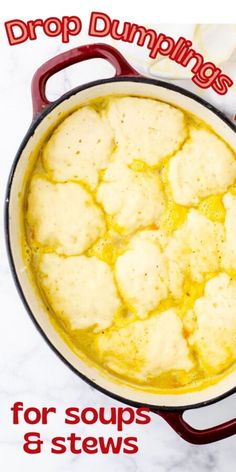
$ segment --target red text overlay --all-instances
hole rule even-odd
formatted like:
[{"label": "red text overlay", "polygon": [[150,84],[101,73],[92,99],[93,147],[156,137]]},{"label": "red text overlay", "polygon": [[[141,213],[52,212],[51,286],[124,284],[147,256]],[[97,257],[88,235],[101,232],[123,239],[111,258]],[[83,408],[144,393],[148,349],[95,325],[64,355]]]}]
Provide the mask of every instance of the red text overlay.
[{"label": "red text overlay", "polygon": [[[150,423],[149,409],[144,407],[135,409],[130,407],[114,407],[106,408],[102,407],[98,408],[92,407],[81,408],[74,406],[66,408],[63,414],[64,424],[71,425],[78,427],[78,431],[70,433],[65,436],[61,435],[56,436],[51,439],[49,447],[52,454],[63,454],[67,452],[74,454],[94,454],[98,453],[107,454],[117,454],[122,453],[129,454],[133,454],[137,453],[139,449],[137,436],[128,436],[124,433],[124,429],[130,425],[135,424],[141,427]],[[11,407],[12,421],[13,425],[28,424],[32,429],[24,435],[23,444],[23,450],[28,454],[40,454],[44,447],[45,443],[40,432],[33,430],[33,426],[38,425],[43,426],[49,424],[50,420],[58,413],[56,407],[46,407],[24,406],[23,402],[17,402]],[[101,425],[101,431],[108,425],[113,425],[117,434],[108,437],[104,434],[96,437],[91,434],[88,436],[82,436],[79,432],[79,427],[86,425],[89,427],[96,424]]]},{"label": "red text overlay", "polygon": [[[182,36],[176,40],[169,36],[138,24],[113,19],[105,13],[101,12],[92,12],[90,16],[89,26],[87,32],[89,36],[97,38],[102,38],[110,36],[113,40],[136,44],[141,47],[146,47],[149,51],[149,57],[154,60],[159,56],[164,56],[175,62],[183,67],[189,67],[193,75],[192,80],[196,85],[203,89],[207,89],[211,87],[217,94],[224,95],[233,84],[233,80],[212,62],[204,60],[202,55],[192,48],[192,42]],[[63,43],[69,43],[71,37],[78,36],[82,30],[82,21],[77,15],[72,16],[63,16],[62,18],[50,17],[44,20],[39,18],[34,20],[25,21],[16,19],[5,22],[5,29],[10,46],[23,43],[28,40],[33,41],[37,39],[37,33],[41,30],[48,37],[56,37],[60,36]]]}]

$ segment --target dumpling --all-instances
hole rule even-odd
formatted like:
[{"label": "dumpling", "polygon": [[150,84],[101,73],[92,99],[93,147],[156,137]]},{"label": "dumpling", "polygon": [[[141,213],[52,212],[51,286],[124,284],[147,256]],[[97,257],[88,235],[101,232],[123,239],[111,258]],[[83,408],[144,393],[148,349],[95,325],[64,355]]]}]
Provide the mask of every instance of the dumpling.
[{"label": "dumpling", "polygon": [[174,199],[176,203],[184,205],[198,204],[201,198],[209,196],[207,195],[221,193],[226,191],[228,186],[232,184],[236,176],[236,161],[234,155],[228,146],[211,131],[204,128],[192,128],[190,131],[190,137],[183,146],[183,148],[170,159],[169,168],[169,179],[173,194]]},{"label": "dumpling", "polygon": [[119,160],[116,160],[107,168],[102,181],[98,188],[97,195],[98,202],[101,203],[106,213],[112,217],[115,224],[123,230],[132,231],[154,224],[158,224],[160,218],[164,211],[165,205],[164,198],[159,177],[150,173],[136,172],[127,166]]},{"label": "dumpling", "polygon": [[71,255],[81,253],[97,240],[105,231],[105,223],[102,211],[94,202],[90,194],[78,183],[52,183],[45,178],[35,175],[31,182],[28,198],[28,202],[27,219],[34,239],[42,245],[53,249],[59,254]]},{"label": "dumpling", "polygon": [[204,296],[195,301],[193,309],[193,314],[196,319],[196,324],[197,328],[190,341],[194,346],[204,366],[210,374],[218,373],[229,366],[236,359],[236,282],[229,277],[226,273],[221,273],[206,283]]},{"label": "dumpling", "polygon": [[93,326],[95,331],[107,328],[112,324],[113,318],[120,307],[120,300],[115,285],[112,272],[109,265],[95,257],[77,256],[68,257],[66,258],[52,253],[42,255],[39,265],[39,275],[42,286],[47,299],[57,314],[63,319],[68,321],[73,329],[84,329]]},{"label": "dumpling", "polygon": [[106,119],[101,117],[95,110],[89,107],[83,107],[73,113],[62,122],[55,130],[44,148],[43,155],[43,162],[47,170],[55,181],[65,181],[70,180],[81,181],[87,184],[92,188],[95,188],[98,182],[99,170],[104,169],[108,163],[114,146],[114,142],[113,133]]},{"label": "dumpling", "polygon": [[191,358],[187,342],[183,335],[183,327],[182,322],[173,309],[169,309],[146,320],[138,321],[118,330],[113,330],[100,334],[98,344],[100,352],[104,362],[113,370],[117,372],[134,376],[141,378],[154,377],[164,372],[175,370],[190,370],[193,366],[193,362]]},{"label": "dumpling", "polygon": [[170,285],[170,289],[173,295],[178,298],[182,296],[182,286],[185,276],[190,276],[193,281],[202,282],[205,275],[210,272],[215,272],[220,268],[221,262],[222,250],[224,238],[224,228],[222,224],[217,222],[213,222],[192,208],[188,214],[186,222],[175,232],[166,247],[165,254],[168,260]]},{"label": "dumpling", "polygon": [[167,286],[168,282],[167,277],[167,265],[164,257],[158,244],[148,238],[140,238],[136,235],[130,242],[128,249],[121,255],[117,259],[115,266],[115,274],[119,289],[126,303],[130,309],[137,313],[138,317],[143,318],[147,316],[148,312],[154,310],[162,299],[166,298],[168,294]]},{"label": "dumpling", "polygon": [[187,133],[185,122],[184,113],[180,110],[166,103],[155,100],[145,98],[127,97],[121,98],[114,98],[110,101],[106,115],[114,131],[117,145],[120,149],[122,154],[129,163],[136,159],[142,160],[150,166],[155,166],[164,158],[177,150],[186,137]]}]

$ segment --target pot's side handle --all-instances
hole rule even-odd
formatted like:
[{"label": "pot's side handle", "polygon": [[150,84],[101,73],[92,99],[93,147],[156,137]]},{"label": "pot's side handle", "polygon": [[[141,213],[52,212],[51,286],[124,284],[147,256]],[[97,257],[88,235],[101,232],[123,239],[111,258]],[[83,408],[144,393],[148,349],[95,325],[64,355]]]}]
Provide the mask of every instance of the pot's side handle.
[{"label": "pot's side handle", "polygon": [[33,116],[41,112],[44,108],[50,104],[46,96],[46,85],[47,81],[51,76],[67,67],[80,62],[95,58],[101,58],[106,60],[114,66],[115,70],[115,77],[128,76],[138,76],[140,75],[126,60],[121,53],[111,46],[106,44],[98,44],[91,44],[78,47],[62,53],[56,56],[45,63],[37,70],[32,79],[32,88]]},{"label": "pot's side handle", "polygon": [[201,430],[196,429],[190,426],[183,418],[184,410],[171,412],[168,411],[152,410],[152,412],[157,414],[163,418],[183,439],[190,443],[200,445],[207,444],[221,440],[236,434],[236,418],[216,426],[207,429]]}]

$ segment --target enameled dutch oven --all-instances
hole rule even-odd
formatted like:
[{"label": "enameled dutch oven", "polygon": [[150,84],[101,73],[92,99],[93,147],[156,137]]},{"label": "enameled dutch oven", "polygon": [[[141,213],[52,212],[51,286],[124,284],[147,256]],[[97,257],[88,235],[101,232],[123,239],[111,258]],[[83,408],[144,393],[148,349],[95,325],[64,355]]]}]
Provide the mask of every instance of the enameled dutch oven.
[{"label": "enameled dutch oven", "polygon": [[[201,407],[218,401],[236,391],[236,370],[228,375],[219,382],[202,390],[172,395],[145,393],[117,383],[80,359],[72,352],[53,327],[49,320],[46,309],[41,299],[36,293],[28,274],[25,270],[20,241],[20,206],[19,191],[24,191],[25,181],[25,176],[32,152],[50,127],[58,121],[58,115],[66,113],[87,101],[94,98],[112,94],[123,94],[149,97],[162,100],[172,104],[196,115],[213,127],[220,136],[236,150],[236,127],[219,111],[198,97],[187,91],[174,85],[142,76],[132,68],[120,53],[110,46],[103,44],[96,44],[79,47],[63,53],[53,58],[41,66],[34,75],[32,83],[33,121],[22,143],[14,161],[8,184],[6,200],[6,238],[11,267],[18,290],[29,313],[36,326],[49,344],[63,361],[77,374],[94,387],[112,397],[135,407],[142,406],[149,407],[151,411],[163,417],[181,437],[192,443],[203,444],[219,440],[230,436],[236,433],[236,418],[220,425],[204,430],[197,430],[188,425],[183,418],[183,414],[186,409]],[[45,92],[47,80],[54,74],[70,65],[93,58],[104,58],[115,67],[115,77],[91,82],[70,91],[53,103],[48,102]]]}]

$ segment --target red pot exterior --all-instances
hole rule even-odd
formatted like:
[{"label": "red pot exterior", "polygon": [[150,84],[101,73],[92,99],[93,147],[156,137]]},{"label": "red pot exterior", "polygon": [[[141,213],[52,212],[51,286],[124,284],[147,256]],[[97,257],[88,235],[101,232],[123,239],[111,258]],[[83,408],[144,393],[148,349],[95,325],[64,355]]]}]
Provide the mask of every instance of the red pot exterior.
[{"label": "red pot exterior", "polygon": [[115,69],[115,77],[119,77],[140,76],[140,75],[115,48],[105,44],[93,44],[91,45],[86,45],[72,49],[54,57],[42,65],[36,72],[32,80],[32,91],[33,113],[34,117],[50,104],[46,96],[45,90],[48,79],[56,73],[74,64],[96,58],[106,59]]},{"label": "red pot exterior", "polygon": [[200,430],[198,430],[192,427],[185,421],[183,417],[184,411],[157,411],[153,410],[153,412],[157,414],[163,418],[183,439],[190,443],[198,445],[208,444],[214,442],[221,440],[236,434],[236,418],[211,428]]}]

